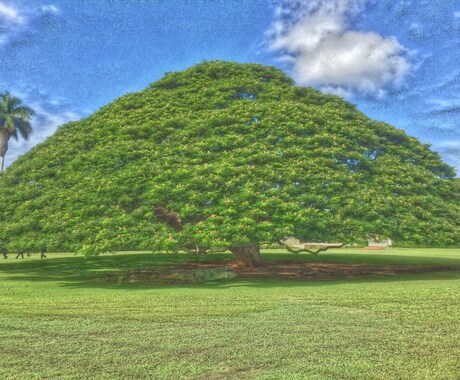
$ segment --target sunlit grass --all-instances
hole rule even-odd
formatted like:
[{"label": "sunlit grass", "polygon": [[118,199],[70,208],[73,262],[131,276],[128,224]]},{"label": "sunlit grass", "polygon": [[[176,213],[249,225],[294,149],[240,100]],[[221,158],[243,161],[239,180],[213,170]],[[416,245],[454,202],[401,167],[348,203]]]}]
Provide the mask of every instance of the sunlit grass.
[{"label": "sunlit grass", "polygon": [[[344,281],[221,280],[207,283],[166,285],[113,283],[105,282],[106,276],[134,269],[183,263],[196,259],[184,254],[176,255],[137,253],[124,253],[91,258],[62,254],[48,254],[48,259],[40,260],[39,255],[15,260],[13,256],[0,263],[0,378],[13,379],[55,378],[74,379],[102,378],[207,379],[458,379],[460,350],[460,271]],[[264,252],[264,258],[271,260],[285,259],[347,263],[414,264],[460,266],[460,249],[396,249],[374,252],[349,249],[324,254],[320,257],[296,256],[278,251]],[[232,255],[216,255],[195,260],[228,260]]]}]

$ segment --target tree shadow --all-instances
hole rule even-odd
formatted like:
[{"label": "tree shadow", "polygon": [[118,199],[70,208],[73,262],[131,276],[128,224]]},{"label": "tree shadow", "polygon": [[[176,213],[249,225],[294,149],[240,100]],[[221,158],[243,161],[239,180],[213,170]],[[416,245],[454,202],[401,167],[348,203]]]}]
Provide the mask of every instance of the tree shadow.
[{"label": "tree shadow", "polygon": [[[232,254],[219,254],[202,257],[194,257],[186,254],[132,253],[86,257],[73,255],[54,257],[51,253],[46,260],[29,259],[0,262],[0,277],[8,281],[53,282],[63,287],[82,288],[101,288],[125,290],[142,290],[148,288],[195,288],[218,289],[233,287],[255,287],[262,288],[287,287],[325,286],[349,283],[385,282],[398,281],[416,281],[437,279],[450,280],[460,279],[460,258],[444,257],[437,257],[349,253],[331,253],[316,257],[291,255],[279,252],[271,252],[265,255],[265,260],[276,261],[290,261],[300,263],[370,264],[375,265],[431,265],[435,267],[433,272],[425,273],[382,275],[348,278],[318,279],[287,279],[275,277],[261,277],[228,278],[226,264],[232,258]],[[178,268],[190,263],[214,263],[218,277],[208,276],[206,272],[196,274],[192,273],[191,279],[183,279],[179,271],[174,272],[174,267]],[[155,281],[155,275],[140,281],[126,279],[126,275],[132,277],[146,271],[161,272],[164,268],[169,271],[167,280]]]}]

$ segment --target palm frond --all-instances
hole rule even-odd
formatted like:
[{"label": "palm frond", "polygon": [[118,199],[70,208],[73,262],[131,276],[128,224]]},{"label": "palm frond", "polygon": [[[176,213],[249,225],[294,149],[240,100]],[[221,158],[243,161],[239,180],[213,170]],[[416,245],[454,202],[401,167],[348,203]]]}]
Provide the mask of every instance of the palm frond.
[{"label": "palm frond", "polygon": [[17,142],[18,140],[18,131],[15,129],[11,132],[10,137],[14,138]]},{"label": "palm frond", "polygon": [[8,91],[0,94],[0,129],[9,130],[11,134],[16,128],[20,128],[19,132],[25,139],[29,136],[32,128],[29,122],[31,118],[35,113],[31,108],[21,105],[22,103],[20,99],[11,95]]},{"label": "palm frond", "polygon": [[12,112],[16,109],[21,106],[22,103],[20,99],[11,95],[7,90],[6,92],[1,94],[0,97],[0,102],[3,103],[4,112],[8,112],[8,113]]},{"label": "palm frond", "polygon": [[25,120],[19,119],[15,119],[15,127],[14,131],[19,133],[23,139],[27,141],[32,131],[32,128],[29,122]]},{"label": "palm frond", "polygon": [[18,116],[23,118],[25,120],[29,120],[35,113],[31,108],[24,106],[19,106],[13,110],[13,113]]}]

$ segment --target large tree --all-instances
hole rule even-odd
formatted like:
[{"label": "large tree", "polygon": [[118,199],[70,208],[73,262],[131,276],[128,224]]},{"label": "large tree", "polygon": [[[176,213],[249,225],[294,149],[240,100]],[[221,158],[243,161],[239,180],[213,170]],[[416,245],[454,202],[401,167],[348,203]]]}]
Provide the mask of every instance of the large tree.
[{"label": "large tree", "polygon": [[23,105],[20,99],[11,95],[8,91],[0,94],[0,161],[1,159],[0,168],[0,172],[4,172],[4,162],[6,153],[8,149],[8,143],[11,137],[18,141],[19,135],[27,141],[32,131],[30,120],[34,113],[32,109]]},{"label": "large tree", "polygon": [[50,250],[69,250],[92,254],[116,250],[139,249],[173,251],[184,250],[198,255],[228,248],[244,266],[261,264],[259,248],[262,243],[278,242],[290,236],[305,241],[343,243],[364,240],[370,232],[390,236],[394,241],[422,245],[458,245],[460,241],[458,191],[454,186],[454,171],[424,144],[387,124],[369,119],[352,105],[336,96],[323,94],[313,89],[298,87],[278,69],[261,65],[220,62],[205,62],[182,72],[170,73],[143,91],[123,96],[84,120],[64,125],[51,137],[15,162],[0,180],[0,198],[1,235],[10,249],[39,249],[45,242]]}]

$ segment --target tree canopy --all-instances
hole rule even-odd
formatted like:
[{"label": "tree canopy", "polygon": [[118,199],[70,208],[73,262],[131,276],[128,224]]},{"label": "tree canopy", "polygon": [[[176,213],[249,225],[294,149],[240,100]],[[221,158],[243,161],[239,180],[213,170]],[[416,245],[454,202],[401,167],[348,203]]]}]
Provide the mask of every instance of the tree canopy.
[{"label": "tree canopy", "polygon": [[164,250],[169,251],[186,250],[197,253],[206,253],[216,249],[237,249],[278,241],[291,236],[304,241],[352,242],[365,239],[369,233],[387,235],[395,241],[423,245],[460,245],[460,212],[458,188],[454,183],[455,173],[428,145],[385,123],[369,119],[353,105],[336,96],[323,94],[311,88],[297,87],[281,70],[256,64],[242,64],[216,61],[201,63],[182,72],[169,73],[143,91],[125,95],[84,119],[64,125],[52,136],[16,161],[0,178],[0,237],[11,250],[39,250],[45,243],[49,250],[69,250],[89,254],[128,249]]}]

